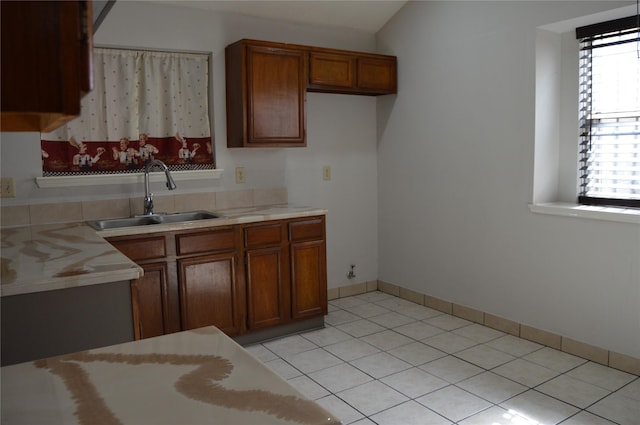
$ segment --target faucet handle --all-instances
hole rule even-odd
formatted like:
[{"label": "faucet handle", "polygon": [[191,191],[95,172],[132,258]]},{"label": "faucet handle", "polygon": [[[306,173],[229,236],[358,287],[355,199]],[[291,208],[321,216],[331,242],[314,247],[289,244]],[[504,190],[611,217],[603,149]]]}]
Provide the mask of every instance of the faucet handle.
[{"label": "faucet handle", "polygon": [[144,210],[143,214],[146,215],[152,215],[153,213],[153,206],[154,208],[153,201],[153,193],[149,193],[149,195],[144,197]]}]

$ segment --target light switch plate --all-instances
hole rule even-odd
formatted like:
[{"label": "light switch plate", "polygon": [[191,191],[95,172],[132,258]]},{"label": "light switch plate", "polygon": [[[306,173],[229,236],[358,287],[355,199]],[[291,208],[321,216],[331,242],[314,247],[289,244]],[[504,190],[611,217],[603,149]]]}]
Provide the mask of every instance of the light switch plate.
[{"label": "light switch plate", "polygon": [[2,177],[0,180],[0,197],[16,197],[15,181],[12,177]]},{"label": "light switch plate", "polygon": [[244,167],[236,167],[235,171],[236,179],[236,183],[238,184],[242,184],[246,182],[246,175]]},{"label": "light switch plate", "polygon": [[324,165],[322,171],[323,180],[326,181],[330,181],[331,179],[331,167],[328,165]]}]

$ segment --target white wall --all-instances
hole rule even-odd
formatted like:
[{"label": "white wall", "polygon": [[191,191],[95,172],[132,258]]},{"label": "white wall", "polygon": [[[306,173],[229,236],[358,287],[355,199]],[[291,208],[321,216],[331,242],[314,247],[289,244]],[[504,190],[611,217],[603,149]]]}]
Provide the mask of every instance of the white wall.
[{"label": "white wall", "polygon": [[[236,190],[259,188],[288,187],[290,202],[328,209],[327,223],[328,253],[328,279],[330,288],[350,284],[346,277],[350,264],[356,263],[357,282],[377,279],[377,268],[376,101],[373,97],[318,94],[309,93],[307,99],[307,148],[283,149],[226,149],[226,132],[224,60],[224,46],[243,38],[249,38],[371,52],[375,51],[375,38],[373,34],[292,24],[145,2],[117,1],[95,36],[95,44],[101,46],[134,47],[212,52],[214,133],[218,168],[225,170],[221,181],[181,182],[177,192]],[[33,178],[41,175],[39,133],[1,133],[1,175],[16,178],[18,199],[2,199],[3,205],[52,202],[122,196],[135,196],[142,193],[141,187],[130,185],[64,189],[37,189]],[[235,184],[234,170],[237,165],[246,168],[247,184]],[[327,182],[322,180],[322,165],[332,166],[332,180]]]},{"label": "white wall", "polygon": [[471,2],[409,2],[378,34],[379,50],[399,56],[399,92],[396,98],[380,99],[378,106],[379,279],[635,357],[640,357],[640,225],[532,214],[528,207],[533,197],[535,130],[536,27],[626,5],[632,2]]}]

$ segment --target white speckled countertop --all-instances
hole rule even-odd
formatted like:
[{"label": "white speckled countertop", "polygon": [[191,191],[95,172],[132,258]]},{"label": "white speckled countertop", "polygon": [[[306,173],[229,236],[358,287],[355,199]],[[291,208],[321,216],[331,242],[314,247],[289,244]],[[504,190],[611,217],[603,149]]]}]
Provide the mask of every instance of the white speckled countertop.
[{"label": "white speckled countertop", "polygon": [[317,403],[307,398],[216,328],[212,326],[193,330],[15,365],[1,367],[1,414],[3,423],[20,424],[124,424],[185,425],[206,424],[245,425],[249,424],[272,425],[302,425],[341,424],[336,418]]},{"label": "white speckled countertop", "polygon": [[143,270],[107,242],[92,229],[83,223],[68,223],[18,227],[1,229],[0,284],[0,295],[8,296],[74,287],[135,279],[143,275]]},{"label": "white speckled countertop", "polygon": [[323,209],[283,204],[266,206],[242,208],[214,211],[224,216],[224,218],[169,224],[162,224],[96,231],[83,222],[73,223],[10,227],[0,229],[1,248],[0,257],[0,296],[8,296],[135,279],[143,275],[142,269],[103,239],[108,237],[191,229],[311,216],[324,215],[328,212]]}]

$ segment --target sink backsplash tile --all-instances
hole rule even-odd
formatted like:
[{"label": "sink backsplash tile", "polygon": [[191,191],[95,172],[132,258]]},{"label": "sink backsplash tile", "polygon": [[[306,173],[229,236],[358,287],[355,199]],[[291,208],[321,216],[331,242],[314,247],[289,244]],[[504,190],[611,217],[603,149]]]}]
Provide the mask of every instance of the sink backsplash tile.
[{"label": "sink backsplash tile", "polygon": [[8,226],[25,225],[30,224],[29,205],[18,205],[16,206],[4,206],[0,208],[0,226],[4,227]]},{"label": "sink backsplash tile", "polygon": [[217,209],[215,192],[208,192],[206,193],[195,193],[174,195],[174,199],[176,212],[204,210],[211,211]]},{"label": "sink backsplash tile", "polygon": [[[22,226],[32,224],[47,224],[124,217],[143,213],[143,197],[137,197],[90,201],[4,206],[0,206],[0,222],[2,227]],[[154,196],[155,211],[168,213],[201,210],[213,211],[234,208],[238,208],[287,203],[288,195],[286,188],[271,188],[267,189],[253,189],[219,192],[209,192]]]},{"label": "sink backsplash tile", "polygon": [[254,206],[253,199],[253,190],[235,190],[237,191],[216,192],[216,205],[218,209],[223,209],[238,208],[250,206]]},{"label": "sink backsplash tile", "polygon": [[287,188],[272,188],[274,189],[269,189],[253,190],[253,205],[270,205],[275,204],[284,203],[288,202]]},{"label": "sink backsplash tile", "polygon": [[83,220],[92,220],[122,217],[127,217],[131,215],[130,202],[128,198],[118,198],[120,199],[115,199],[91,201],[83,201],[82,206]]},{"label": "sink backsplash tile", "polygon": [[82,207],[82,202],[68,202],[66,203],[34,204],[29,206],[30,216],[30,224],[35,225],[40,224],[63,223],[83,220]]}]

